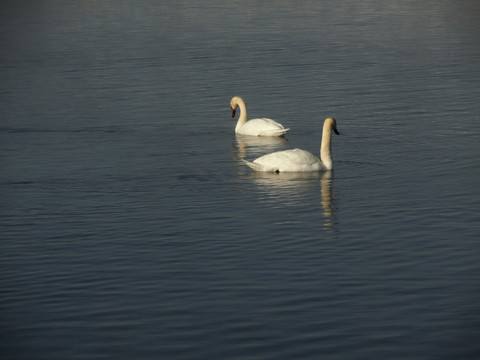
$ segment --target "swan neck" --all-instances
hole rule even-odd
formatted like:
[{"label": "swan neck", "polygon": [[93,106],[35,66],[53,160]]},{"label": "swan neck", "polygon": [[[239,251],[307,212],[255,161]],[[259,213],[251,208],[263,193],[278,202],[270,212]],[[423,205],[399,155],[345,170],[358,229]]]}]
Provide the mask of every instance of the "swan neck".
[{"label": "swan neck", "polygon": [[240,111],[239,118],[235,130],[238,131],[247,121],[247,110],[245,102],[241,99],[239,99],[237,103],[238,107],[239,105]]},{"label": "swan neck", "polygon": [[332,162],[331,149],[331,124],[329,124],[325,123],[323,129],[321,146],[320,153],[321,160],[326,170],[331,170],[333,166]]}]

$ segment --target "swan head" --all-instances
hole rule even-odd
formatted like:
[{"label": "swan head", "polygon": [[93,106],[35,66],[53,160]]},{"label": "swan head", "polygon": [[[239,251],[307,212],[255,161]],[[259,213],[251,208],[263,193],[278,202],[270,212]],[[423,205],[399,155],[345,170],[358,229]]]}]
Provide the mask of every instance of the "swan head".
[{"label": "swan head", "polygon": [[331,117],[329,117],[325,119],[324,126],[326,127],[330,127],[330,128],[335,134],[340,135],[340,133],[338,132],[335,118]]},{"label": "swan head", "polygon": [[236,96],[235,96],[231,98],[230,105],[232,112],[232,118],[234,118],[236,113],[236,109],[241,101],[242,103],[243,101],[240,97]]}]

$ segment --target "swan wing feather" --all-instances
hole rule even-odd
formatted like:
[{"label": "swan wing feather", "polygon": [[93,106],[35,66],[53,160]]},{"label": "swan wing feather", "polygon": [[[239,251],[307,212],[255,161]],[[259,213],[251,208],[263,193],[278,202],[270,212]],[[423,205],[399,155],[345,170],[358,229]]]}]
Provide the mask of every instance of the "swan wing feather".
[{"label": "swan wing feather", "polygon": [[271,119],[267,118],[258,118],[256,119],[252,119],[246,122],[238,131],[239,134],[247,135],[262,136],[281,136],[285,134],[289,129],[285,129],[282,125],[275,121]]}]

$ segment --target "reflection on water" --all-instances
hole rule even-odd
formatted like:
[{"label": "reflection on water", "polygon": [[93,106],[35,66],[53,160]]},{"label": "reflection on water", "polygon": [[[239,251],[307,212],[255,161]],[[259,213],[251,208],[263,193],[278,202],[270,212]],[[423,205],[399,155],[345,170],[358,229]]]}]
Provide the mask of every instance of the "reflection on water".
[{"label": "reflection on water", "polygon": [[283,137],[271,137],[249,136],[237,134],[236,137],[236,142],[232,147],[232,151],[234,160],[244,159],[248,156],[252,160],[257,157],[273,152],[287,149],[289,143],[287,139]]},{"label": "reflection on water", "polygon": [[266,194],[269,199],[276,199],[282,202],[286,206],[302,206],[305,202],[305,197],[309,197],[312,193],[318,195],[317,191],[320,183],[320,198],[322,209],[324,229],[328,231],[334,231],[336,225],[334,200],[332,196],[333,171],[326,171],[324,172],[286,173],[277,173],[251,172],[248,177]]},{"label": "reflection on water", "polygon": [[327,171],[322,173],[321,180],[321,194],[323,211],[324,219],[324,225],[325,229],[332,230],[334,225],[337,223],[334,216],[335,214],[335,209],[333,204],[332,193],[333,174],[332,171]]},{"label": "reflection on water", "polygon": [[[338,359],[476,359],[480,273],[478,188],[480,48],[479,1],[344,1],[275,2],[275,7],[260,1],[229,2],[105,1],[4,1],[1,6],[0,157],[0,287],[2,291],[0,318],[2,359],[217,359],[316,359],[322,352]],[[342,137],[333,140],[334,173],[280,174],[255,173],[241,161],[297,146],[318,154],[322,121],[328,113],[341,119]],[[249,94],[252,115],[271,108],[271,115],[292,128],[287,138],[235,136],[226,102],[232,93]],[[462,119],[452,126],[453,116]]]}]

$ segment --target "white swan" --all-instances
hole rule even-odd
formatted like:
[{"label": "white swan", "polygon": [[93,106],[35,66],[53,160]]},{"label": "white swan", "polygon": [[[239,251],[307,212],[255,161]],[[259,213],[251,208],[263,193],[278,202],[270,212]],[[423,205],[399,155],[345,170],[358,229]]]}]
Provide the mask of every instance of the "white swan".
[{"label": "white swan", "polygon": [[235,96],[231,99],[230,104],[232,112],[232,118],[235,117],[236,109],[238,107],[240,107],[240,115],[235,129],[235,133],[244,135],[261,136],[282,136],[290,129],[285,129],[282,125],[271,119],[266,118],[262,118],[252,119],[247,122],[247,112],[246,105],[243,99],[239,96]]},{"label": "white swan", "polygon": [[307,172],[328,170],[332,170],[331,145],[331,136],[332,130],[339,136],[336,126],[336,120],[331,117],[324,120],[321,146],[320,151],[320,159],[306,150],[296,149],[275,152],[260,157],[252,162],[243,161],[250,167],[256,171],[269,172]]}]

